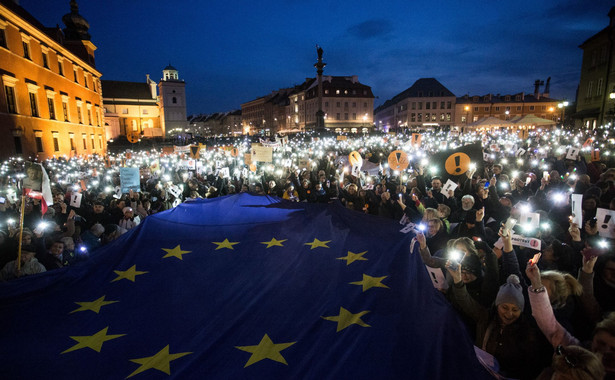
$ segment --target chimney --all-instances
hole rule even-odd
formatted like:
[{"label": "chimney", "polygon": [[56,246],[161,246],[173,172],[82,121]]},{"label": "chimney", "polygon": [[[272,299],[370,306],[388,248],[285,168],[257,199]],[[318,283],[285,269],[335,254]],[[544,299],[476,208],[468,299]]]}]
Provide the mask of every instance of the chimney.
[{"label": "chimney", "polygon": [[542,97],[549,98],[550,94],[550,83],[551,77],[548,77],[545,87],[543,92]]},{"label": "chimney", "polygon": [[539,79],[537,79],[534,83],[535,88],[534,91],[534,95],[535,99],[539,99],[540,97],[540,95],[539,90],[540,86],[544,84],[544,82]]},{"label": "chimney", "polygon": [[358,83],[358,77],[357,75],[353,75],[352,78],[352,83],[354,84]]}]

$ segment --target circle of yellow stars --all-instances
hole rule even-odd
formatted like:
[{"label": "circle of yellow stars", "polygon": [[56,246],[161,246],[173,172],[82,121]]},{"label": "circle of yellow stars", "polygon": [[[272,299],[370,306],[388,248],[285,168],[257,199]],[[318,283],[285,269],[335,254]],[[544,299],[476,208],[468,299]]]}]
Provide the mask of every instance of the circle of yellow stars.
[{"label": "circle of yellow stars", "polygon": [[[243,368],[245,368],[266,359],[286,365],[288,364],[281,352],[298,342],[274,343],[267,333],[265,334],[257,345],[238,346],[234,348],[251,354]],[[169,375],[171,374],[170,363],[193,352],[170,353],[170,345],[166,346],[152,356],[129,360],[140,365],[127,378],[134,376],[150,369],[154,369]],[[64,354],[86,348],[100,352],[104,343],[108,341],[123,337],[127,334],[108,334],[109,326],[89,336],[69,336],[77,343],[60,354]],[[364,327],[372,327],[361,319],[371,311],[365,310],[354,313],[340,306],[338,315],[322,316],[323,320],[336,322],[336,333],[344,330],[353,325]],[[104,295],[93,301],[75,302],[80,307],[71,311],[70,314],[83,311],[91,311],[98,315],[103,307],[120,302],[116,300],[106,300],[106,296]],[[360,281],[351,282],[348,284],[361,286],[363,292],[375,287],[382,288],[389,288],[381,282],[388,276],[377,277],[363,274]],[[149,272],[137,270],[136,264],[125,270],[116,270],[112,271],[117,275],[111,282],[126,280],[134,283],[137,276],[146,274]],[[193,251],[183,250],[179,244],[173,248],[160,248],[166,253],[161,259],[174,257],[183,261],[183,256]],[[367,261],[366,255],[367,251],[356,253],[348,251],[346,256],[336,258],[346,262],[346,267],[358,261]],[[330,248],[331,240],[320,240],[315,237],[312,242],[304,243],[312,250],[318,248]],[[240,243],[225,238],[222,242],[211,242],[217,247],[213,250],[229,249],[234,251],[234,246]],[[267,249],[275,247],[284,247],[284,243],[289,239],[278,239],[274,237],[267,241],[260,242]]]}]

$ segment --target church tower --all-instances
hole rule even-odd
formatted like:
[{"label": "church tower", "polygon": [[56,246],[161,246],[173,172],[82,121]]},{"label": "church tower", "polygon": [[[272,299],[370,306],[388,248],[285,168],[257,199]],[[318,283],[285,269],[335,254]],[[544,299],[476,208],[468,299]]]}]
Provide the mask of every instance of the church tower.
[{"label": "church tower", "polygon": [[180,128],[182,133],[187,126],[185,87],[185,82],[179,79],[178,70],[169,64],[168,66],[163,69],[163,77],[158,84],[160,100],[160,109],[162,133],[166,136],[174,130]]}]

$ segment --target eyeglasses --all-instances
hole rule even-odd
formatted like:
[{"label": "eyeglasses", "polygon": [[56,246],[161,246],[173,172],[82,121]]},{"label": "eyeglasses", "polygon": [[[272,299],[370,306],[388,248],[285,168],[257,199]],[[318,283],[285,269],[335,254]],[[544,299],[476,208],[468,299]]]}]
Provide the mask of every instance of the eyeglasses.
[{"label": "eyeglasses", "polygon": [[558,345],[555,351],[556,355],[560,356],[564,355],[564,359],[568,366],[569,366],[572,368],[576,368],[576,364],[566,355],[564,347],[562,345]]}]

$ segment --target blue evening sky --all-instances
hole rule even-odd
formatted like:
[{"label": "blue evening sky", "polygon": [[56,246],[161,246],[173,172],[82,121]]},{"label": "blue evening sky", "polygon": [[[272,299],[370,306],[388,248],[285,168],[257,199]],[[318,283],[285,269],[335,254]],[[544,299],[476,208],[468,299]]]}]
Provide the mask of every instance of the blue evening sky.
[{"label": "blue evening sky", "polygon": [[[180,77],[186,81],[188,114],[222,112],[240,108],[240,104],[280,88],[294,86],[315,75],[316,43],[324,48],[325,75],[358,75],[359,81],[372,87],[378,105],[410,86],[420,77],[434,77],[456,95],[471,94],[533,92],[533,81],[551,76],[551,97],[574,101],[580,74],[582,50],[577,47],[588,38],[608,25],[608,11],[613,4],[604,0],[484,1],[418,0],[378,0],[328,1],[298,0],[275,1],[199,0],[78,0],[80,14],[89,21],[92,41],[98,48],[96,52],[97,67],[105,80],[144,81],[146,72],[157,82],[161,77],[163,68],[170,63],[179,70]],[[70,11],[69,0],[21,0],[20,4],[47,26],[62,25],[61,16]]]}]

